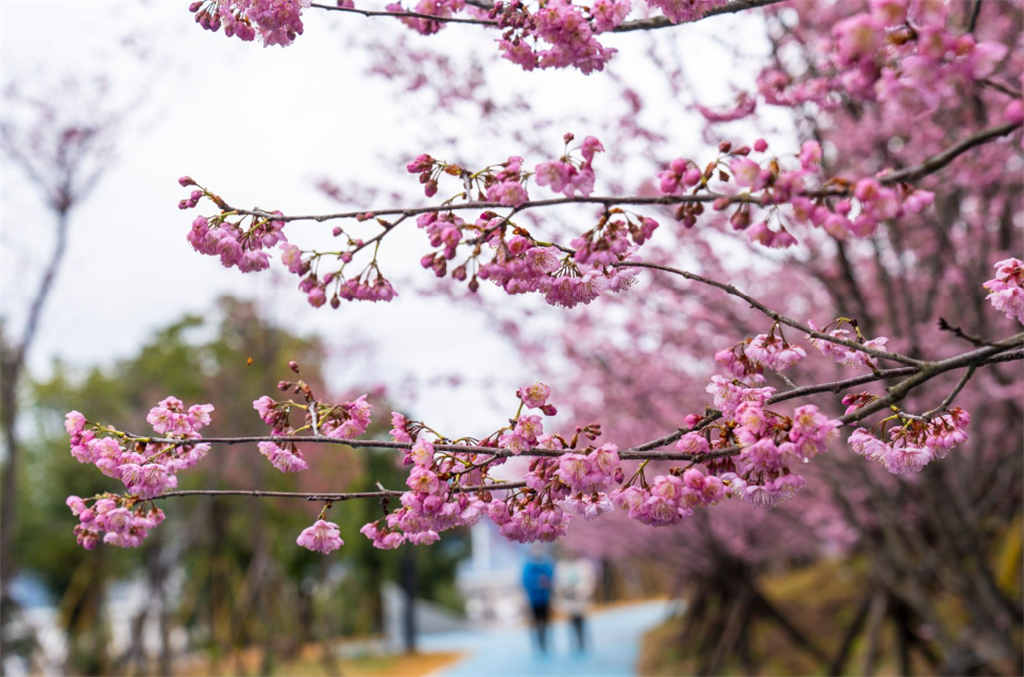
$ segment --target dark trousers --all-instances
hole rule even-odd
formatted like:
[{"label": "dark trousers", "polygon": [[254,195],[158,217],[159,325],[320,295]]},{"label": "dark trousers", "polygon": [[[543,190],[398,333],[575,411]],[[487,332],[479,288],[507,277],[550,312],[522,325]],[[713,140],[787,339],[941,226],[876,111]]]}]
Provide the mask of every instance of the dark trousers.
[{"label": "dark trousers", "polygon": [[585,649],[585,618],[582,613],[570,616],[570,621],[573,633],[574,646],[577,651],[582,653]]},{"label": "dark trousers", "polygon": [[539,649],[542,653],[547,651],[547,638],[548,626],[550,618],[550,602],[532,602],[531,607],[533,626],[537,644]]}]

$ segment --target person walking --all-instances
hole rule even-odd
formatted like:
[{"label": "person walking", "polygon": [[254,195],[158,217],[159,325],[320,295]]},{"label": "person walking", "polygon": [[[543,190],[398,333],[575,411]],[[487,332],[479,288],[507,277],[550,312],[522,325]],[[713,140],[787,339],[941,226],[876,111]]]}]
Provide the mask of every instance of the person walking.
[{"label": "person walking", "polygon": [[596,573],[591,563],[584,558],[571,556],[558,562],[555,571],[555,590],[556,608],[568,617],[573,633],[573,645],[576,652],[583,653],[586,647],[586,630],[585,625],[586,615],[591,605],[596,583]]},{"label": "person walking", "polygon": [[531,612],[531,620],[533,628],[536,646],[542,654],[547,652],[548,644],[548,627],[550,620],[551,602],[554,580],[554,565],[550,557],[540,548],[531,549],[529,558],[524,566],[522,580],[527,596]]}]

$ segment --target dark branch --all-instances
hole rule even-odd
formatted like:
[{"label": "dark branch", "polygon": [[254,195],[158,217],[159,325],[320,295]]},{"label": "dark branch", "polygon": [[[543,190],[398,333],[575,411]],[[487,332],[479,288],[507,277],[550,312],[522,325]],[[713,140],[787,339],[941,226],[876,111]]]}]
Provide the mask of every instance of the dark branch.
[{"label": "dark branch", "polygon": [[984,129],[969,136],[956,144],[916,165],[881,177],[881,182],[887,184],[896,183],[913,182],[930,174],[934,173],[948,165],[958,157],[969,150],[1001,137],[1008,135],[1021,128],[1022,122],[1012,122]]},{"label": "dark branch", "polygon": [[[711,10],[704,15],[700,20],[715,16],[737,13],[780,3],[787,0],[734,0],[724,6]],[[630,32],[640,30],[647,30],[673,27],[686,25],[691,22],[680,24],[674,24],[667,17],[658,16],[649,18],[626,22],[615,28],[612,32]]]},{"label": "dark branch", "polygon": [[973,0],[973,1],[967,23],[965,27],[965,32],[971,33],[975,30],[980,13],[982,2],[982,0]]},{"label": "dark branch", "polygon": [[981,338],[966,333],[961,328],[950,325],[944,318],[939,318],[938,325],[941,330],[951,332],[956,336],[969,342],[978,347],[991,345],[991,343]]},{"label": "dark branch", "polygon": [[[498,22],[491,19],[464,17],[445,17],[408,11],[397,12],[341,7],[319,3],[312,3],[311,7],[323,10],[349,13],[371,18],[383,17],[415,19],[435,22],[477,25],[493,28],[498,26]],[[710,17],[741,12],[783,2],[787,0],[734,0],[724,6],[711,10],[702,17],[691,23]],[[686,24],[674,24],[663,16],[625,22],[611,32],[628,32],[672,27]],[[493,6],[479,0],[468,0],[468,4],[488,11]]]},{"label": "dark branch", "polygon": [[[240,496],[260,498],[299,498],[309,501],[326,501],[339,502],[348,500],[365,499],[397,498],[406,492],[385,489],[377,492],[322,493],[287,492],[283,491],[239,490],[185,490],[169,492],[154,497],[149,500],[154,500],[177,497],[200,496]],[[512,490],[526,487],[525,482],[508,483],[463,487],[453,486],[451,490],[458,493],[468,493],[481,491]]]},{"label": "dark branch", "polygon": [[[766,206],[763,198],[746,194],[726,195],[709,191],[698,195],[634,196],[576,196],[527,201],[515,208],[520,211],[533,208],[573,204],[598,204],[606,206],[627,205],[672,206],[682,204],[711,203],[721,198],[727,198],[731,204],[747,204]],[[323,222],[333,220],[388,216],[400,216],[405,218],[422,214],[466,210],[488,210],[509,208],[497,202],[479,201],[447,202],[437,205],[409,208],[394,208],[378,210],[362,210],[316,215],[278,215],[259,209],[240,209],[221,202],[223,211],[271,219],[282,222],[305,221]],[[938,171],[969,150],[1011,133],[1020,128],[1022,123],[1006,123],[977,132],[919,164],[880,176],[880,183],[887,185],[911,182]],[[805,191],[802,196],[815,198],[847,196],[851,192],[850,188],[831,187],[825,190]]]},{"label": "dark branch", "polygon": [[442,23],[455,23],[481,25],[491,27],[497,27],[497,22],[492,20],[461,17],[443,17],[413,12],[395,12],[341,7],[316,3],[312,3],[310,7],[330,11],[335,11],[358,14],[367,17],[391,17],[400,19],[405,18],[419,19]]},{"label": "dark branch", "polygon": [[771,319],[803,332],[809,336],[847,347],[867,354],[873,357],[890,360],[913,366],[924,365],[922,361],[900,354],[868,347],[856,342],[831,336],[814,330],[808,326],[781,314],[769,308],[757,300],[734,287],[690,272],[664,265],[641,262],[623,262],[614,265],[624,267],[646,268],[674,274],[689,280],[696,281],[722,290],[729,294],[745,301]]}]

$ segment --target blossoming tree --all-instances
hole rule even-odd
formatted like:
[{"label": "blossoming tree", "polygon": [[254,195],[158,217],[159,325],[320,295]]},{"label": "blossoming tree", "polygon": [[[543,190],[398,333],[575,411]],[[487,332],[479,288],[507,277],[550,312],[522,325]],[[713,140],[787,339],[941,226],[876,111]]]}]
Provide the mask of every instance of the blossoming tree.
[{"label": "blossoming tree", "polygon": [[[1024,265],[1021,250],[1022,12],[1015,5],[931,0],[880,0],[825,5],[773,0],[597,0],[593,3],[441,0],[376,8],[342,0],[335,7],[293,0],[200,0],[189,7],[202,27],[247,41],[286,46],[301,36],[308,14],[328,11],[394,19],[427,36],[452,23],[472,24],[495,35],[500,56],[527,70],[567,68],[595,78],[617,54],[602,42],[611,33],[666,30],[728,12],[764,14],[774,55],[731,111],[698,106],[714,136],[720,123],[756,119],[765,108],[789,111],[804,138],[779,149],[760,138],[717,138],[709,151],[664,150],[646,178],[630,187],[601,154],[617,157],[608,137],[564,135],[564,146],[531,159],[504,154],[471,166],[412,151],[406,170],[422,184],[426,201],[312,215],[240,208],[190,176],[181,177],[183,210],[199,209],[186,238],[195,251],[248,274],[279,265],[298,278],[299,299],[316,308],[395,298],[381,244],[417,228],[425,234],[422,268],[470,291],[539,296],[564,317],[557,338],[584,378],[603,392],[599,406],[579,392],[560,394],[540,381],[509,394],[511,419],[481,439],[445,432],[393,412],[391,440],[362,439],[373,414],[365,398],[327,403],[303,380],[301,370],[252,405],[269,430],[261,437],[202,438],[215,408],[166,398],[150,412],[153,434],[125,431],[72,411],[66,419],[74,457],[125,483],[125,493],[68,498],[80,544],[134,547],[165,518],[157,501],[198,492],[176,491],[177,475],[199,463],[215,444],[252,444],[281,473],[307,471],[303,448],[325,444],[394,449],[409,469],[407,488],[358,493],[287,494],[324,504],[318,520],[295,537],[298,545],[328,555],[349,539],[328,516],[334,502],[379,499],[386,509],[360,531],[380,549],[434,543],[447,530],[489,518],[514,542],[556,541],[578,520],[597,519],[616,510],[643,526],[676,528],[728,502],[735,521],[806,493],[805,501],[828,501],[850,523],[884,541],[875,575],[919,617],[941,628],[925,591],[902,577],[910,565],[898,549],[919,536],[891,525],[929,523],[905,506],[885,502],[886,486],[923,486],[921,508],[964,533],[944,544],[955,557],[970,557],[976,514],[985,514],[984,489],[1021,473],[1004,452],[969,444],[972,437],[1020,451],[1006,436],[1020,438],[1020,361],[1024,356]],[[1021,625],[1021,606],[999,596],[984,574],[963,585],[976,586],[977,639],[964,651],[998,670],[1021,663],[1019,644],[999,633]],[[332,250],[304,248],[289,240],[290,223],[325,223],[339,244]],[[622,325],[627,342],[589,340],[611,306],[634,315]],[[585,228],[549,227],[537,215],[567,205],[589,220]],[[571,405],[577,424],[552,427],[557,405]],[[520,477],[499,469],[514,456],[530,460]],[[973,493],[956,490],[954,473],[967,477]],[[943,465],[956,469],[916,479],[922,470]],[[258,489],[238,489],[238,496],[271,495]],[[1019,512],[1019,492],[1004,507]],[[642,415],[622,415],[642,402]],[[951,658],[942,665],[968,670]]]}]

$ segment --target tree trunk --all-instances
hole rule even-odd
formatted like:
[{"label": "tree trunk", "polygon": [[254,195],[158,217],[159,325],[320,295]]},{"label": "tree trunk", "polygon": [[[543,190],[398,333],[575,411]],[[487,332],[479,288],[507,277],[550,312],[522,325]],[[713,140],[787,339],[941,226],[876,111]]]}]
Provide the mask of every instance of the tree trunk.
[{"label": "tree trunk", "polygon": [[[5,450],[0,497],[0,606],[10,605],[10,582],[16,572],[17,563],[14,556],[13,541],[16,531],[18,468],[20,446],[17,433],[18,389],[26,358],[34,338],[43,309],[52,289],[66,249],[68,222],[68,208],[57,212],[56,243],[51,257],[29,309],[24,334],[15,346],[9,346],[4,338],[0,335],[0,369],[3,373],[0,382],[0,426]],[[3,628],[0,626],[0,656],[6,655]],[[0,659],[0,674],[3,674],[3,663]]]}]

